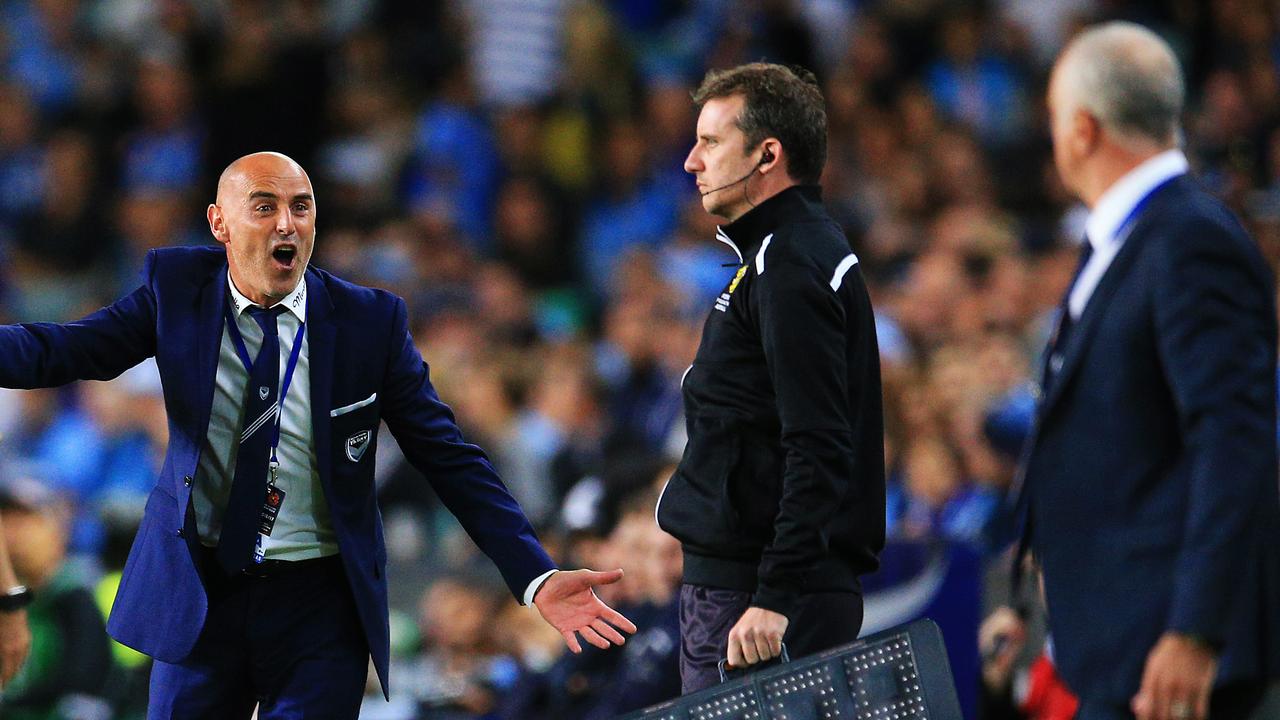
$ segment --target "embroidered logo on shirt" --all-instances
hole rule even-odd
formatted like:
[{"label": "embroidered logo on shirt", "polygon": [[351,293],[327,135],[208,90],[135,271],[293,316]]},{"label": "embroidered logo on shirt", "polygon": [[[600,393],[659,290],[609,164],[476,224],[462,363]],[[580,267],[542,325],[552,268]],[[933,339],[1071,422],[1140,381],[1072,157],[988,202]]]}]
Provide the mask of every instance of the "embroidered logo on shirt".
[{"label": "embroidered logo on shirt", "polygon": [[747,266],[743,265],[738,270],[728,287],[726,291],[722,293],[716,301],[715,309],[722,312],[726,312],[728,307],[731,296],[736,289],[747,270]]},{"label": "embroidered logo on shirt", "polygon": [[349,437],[346,442],[345,452],[349,460],[353,462],[359,462],[370,444],[372,435],[370,430],[363,430]]}]

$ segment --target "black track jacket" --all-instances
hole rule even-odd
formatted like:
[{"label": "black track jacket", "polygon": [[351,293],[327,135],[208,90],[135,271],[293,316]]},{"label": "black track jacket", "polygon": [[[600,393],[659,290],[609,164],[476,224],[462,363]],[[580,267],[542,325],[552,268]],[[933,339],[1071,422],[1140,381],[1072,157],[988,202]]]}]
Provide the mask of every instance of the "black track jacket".
[{"label": "black track jacket", "polygon": [[881,391],[878,350],[872,309],[857,260],[837,223],[825,212],[817,186],[793,186],[772,197],[718,232],[718,238],[735,248],[742,266],[711,309],[695,360],[682,381],[688,440],[684,455],[658,502],[657,523],[683,543],[685,583],[753,592],[753,605],[790,616],[799,595],[824,591],[860,591],[858,576],[876,570],[885,532],[885,493]]}]

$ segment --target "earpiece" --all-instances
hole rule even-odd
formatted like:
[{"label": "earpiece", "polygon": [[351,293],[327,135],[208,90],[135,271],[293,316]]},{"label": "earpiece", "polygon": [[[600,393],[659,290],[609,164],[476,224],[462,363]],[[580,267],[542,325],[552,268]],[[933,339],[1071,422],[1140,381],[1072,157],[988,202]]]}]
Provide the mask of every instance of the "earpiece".
[{"label": "earpiece", "polygon": [[765,148],[762,153],[761,157],[757,164],[756,168],[737,180],[700,193],[701,197],[705,197],[712,194],[748,181],[757,171],[762,166],[775,160],[775,157],[771,150]]}]

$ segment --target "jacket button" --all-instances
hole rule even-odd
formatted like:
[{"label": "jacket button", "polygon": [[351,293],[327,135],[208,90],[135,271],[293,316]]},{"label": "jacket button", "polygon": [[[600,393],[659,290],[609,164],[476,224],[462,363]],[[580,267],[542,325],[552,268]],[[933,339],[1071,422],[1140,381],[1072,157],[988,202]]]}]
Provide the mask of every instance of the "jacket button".
[{"label": "jacket button", "polygon": [[184,486],[190,487],[193,483],[193,478],[189,475],[184,477]]},{"label": "jacket button", "polygon": [[176,536],[179,538],[184,538],[185,534],[184,529],[180,528],[176,531]]}]

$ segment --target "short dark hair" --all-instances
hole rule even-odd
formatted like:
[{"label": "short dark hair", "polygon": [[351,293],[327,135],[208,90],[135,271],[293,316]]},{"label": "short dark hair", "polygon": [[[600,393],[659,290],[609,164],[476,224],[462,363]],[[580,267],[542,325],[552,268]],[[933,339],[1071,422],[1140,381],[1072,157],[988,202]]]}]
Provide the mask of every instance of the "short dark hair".
[{"label": "short dark hair", "polygon": [[803,68],[759,62],[737,66],[729,70],[710,70],[692,97],[698,109],[711,99],[743,95],[744,107],[736,122],[746,137],[748,151],[770,136],[778,139],[787,152],[789,174],[798,182],[810,184],[819,182],[826,159],[827,127],[824,98],[815,76]]}]

